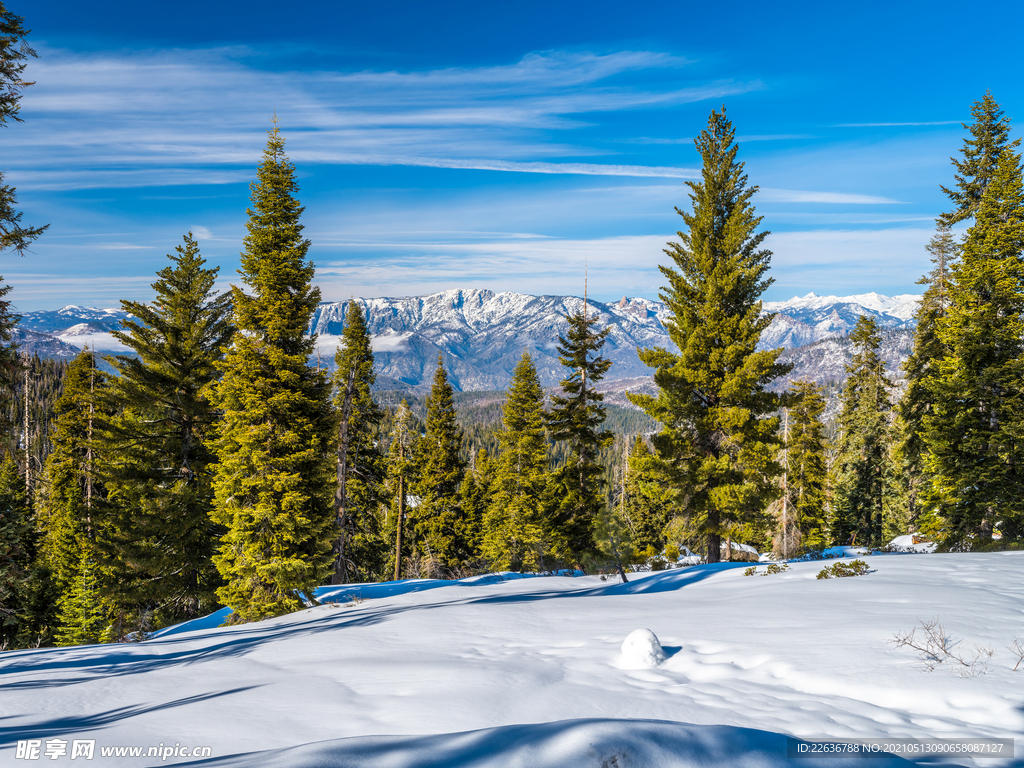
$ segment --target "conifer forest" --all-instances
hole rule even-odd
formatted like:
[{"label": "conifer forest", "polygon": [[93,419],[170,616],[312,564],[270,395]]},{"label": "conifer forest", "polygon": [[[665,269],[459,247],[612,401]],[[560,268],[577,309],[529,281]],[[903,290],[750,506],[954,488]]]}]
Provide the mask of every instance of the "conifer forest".
[{"label": "conifer forest", "polygon": [[[169,625],[231,607],[230,623],[259,621],[309,606],[317,586],[418,578],[451,579],[498,571],[617,573],[670,567],[684,553],[710,563],[736,558],[738,543],[788,559],[840,544],[879,548],[907,533],[954,552],[1020,548],[1024,535],[1024,182],[1020,140],[991,92],[975,102],[944,191],[949,201],[928,248],[934,268],[923,277],[911,355],[896,378],[879,355],[883,330],[865,315],[848,338],[855,350],[834,419],[825,419],[825,388],[810,379],[779,386],[792,366],[758,341],[773,318],[762,311],[762,296],[773,281],[767,222],[756,210],[758,186],[747,174],[735,128],[724,107],[712,110],[705,126],[690,126],[702,168],[679,204],[677,237],[667,244],[660,268],[671,346],[636,349],[655,384],[655,394],[629,394],[630,408],[606,404],[600,387],[612,364],[602,353],[607,331],[586,307],[564,318],[568,330],[554,341],[565,374],[558,389],[542,388],[534,359],[524,350],[506,392],[456,392],[445,355],[439,355],[429,392],[399,392],[377,385],[370,333],[358,303],[351,302],[332,369],[317,360],[310,321],[321,299],[296,169],[276,117],[252,181],[236,284],[222,293],[193,233],[183,232],[152,281],[152,300],[120,302],[129,316],[114,334],[129,352],[102,357],[88,347],[70,362],[23,355],[14,338],[19,318],[0,287],[0,379],[3,459],[0,463],[0,650],[133,641]],[[0,129],[18,120],[25,62],[34,57],[22,19],[5,9],[0,17]],[[0,250],[15,257],[47,234],[44,223],[23,224],[15,189],[0,178]]]}]

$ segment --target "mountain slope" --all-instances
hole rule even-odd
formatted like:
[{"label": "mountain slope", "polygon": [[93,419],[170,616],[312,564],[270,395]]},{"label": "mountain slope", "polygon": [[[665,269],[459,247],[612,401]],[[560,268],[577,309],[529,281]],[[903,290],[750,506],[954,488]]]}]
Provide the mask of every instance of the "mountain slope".
[{"label": "mountain slope", "polygon": [[[557,338],[567,330],[565,315],[579,311],[584,300],[570,296],[535,296],[518,293],[455,289],[425,296],[356,299],[363,309],[376,354],[379,388],[390,389],[429,387],[439,351],[443,353],[454,387],[464,391],[500,390],[507,386],[514,367],[525,350],[533,356],[544,387],[556,386],[565,373],[557,358]],[[852,329],[860,315],[874,316],[883,329],[906,331],[913,327],[913,311],[919,297],[907,295],[889,298],[874,293],[847,297],[809,295],[784,302],[766,303],[764,309],[777,314],[762,337],[762,348],[804,348],[824,339],[840,337]],[[629,380],[649,378],[651,371],[636,358],[637,347],[672,346],[664,325],[670,315],[662,301],[625,297],[616,302],[588,301],[590,312],[599,314],[601,325],[611,329],[603,353],[614,362],[606,380],[611,388],[624,388]],[[24,313],[20,326],[26,333],[20,340],[26,351],[46,357],[68,356],[87,344],[102,354],[121,354],[127,350],[109,334],[128,314],[120,310],[70,306],[54,311]],[[319,361],[331,368],[344,323],[347,302],[322,303],[314,314],[310,330],[318,334]],[[828,368],[826,350],[816,349],[804,354],[800,377],[820,368],[824,375],[843,377],[841,363]]]},{"label": "mountain slope", "polygon": [[[463,390],[501,389],[507,385],[513,368],[525,349],[534,357],[543,386],[555,386],[564,374],[555,349],[559,335],[566,332],[565,314],[578,311],[584,302],[580,297],[544,296],[457,289],[420,297],[355,299],[363,309],[374,344],[378,371],[384,386],[418,386],[429,382],[439,351],[444,353],[455,386]],[[765,305],[765,310],[778,313],[762,338],[762,348],[801,346],[851,331],[861,314],[875,317],[882,328],[899,329],[912,328],[917,296],[886,297],[874,294],[852,297],[818,297],[813,295]],[[650,370],[636,357],[636,347],[672,346],[664,325],[670,315],[662,301],[625,297],[614,303],[588,301],[590,312],[600,315],[600,324],[611,329],[603,352],[614,363],[607,377],[608,382],[650,376]],[[313,318],[311,329],[319,334],[322,357],[331,357],[342,329],[347,302],[321,304]]]}]

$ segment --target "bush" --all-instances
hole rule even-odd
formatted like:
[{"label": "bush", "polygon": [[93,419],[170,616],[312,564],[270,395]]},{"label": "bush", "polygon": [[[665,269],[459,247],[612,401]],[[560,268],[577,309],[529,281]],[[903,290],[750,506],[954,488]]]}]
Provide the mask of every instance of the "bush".
[{"label": "bush", "polygon": [[752,566],[744,570],[743,575],[746,576],[750,576],[759,575],[764,576],[772,574],[778,574],[790,570],[789,565],[785,564],[780,565],[775,563],[772,563],[767,566],[766,571],[758,572],[756,567]]},{"label": "bush", "polygon": [[868,574],[870,570],[866,562],[858,559],[854,560],[849,563],[839,562],[835,563],[831,566],[827,566],[818,573],[816,578],[820,580],[825,579],[849,577]]}]

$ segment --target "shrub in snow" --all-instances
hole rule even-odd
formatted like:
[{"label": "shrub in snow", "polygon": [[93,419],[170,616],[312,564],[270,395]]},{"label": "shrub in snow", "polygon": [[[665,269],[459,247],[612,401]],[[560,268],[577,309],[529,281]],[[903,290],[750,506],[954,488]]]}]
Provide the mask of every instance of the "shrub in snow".
[{"label": "shrub in snow", "polygon": [[869,568],[866,562],[858,559],[854,560],[849,563],[839,562],[824,568],[817,575],[817,579],[826,579],[847,577],[863,575],[869,573]]},{"label": "shrub in snow", "polygon": [[[917,651],[919,664],[926,671],[933,671],[939,664],[948,663],[962,677],[977,677],[986,674],[988,662],[994,654],[994,648],[975,645],[973,654],[966,655],[959,650],[962,640],[954,640],[947,634],[939,620],[937,618],[927,621],[919,621],[919,627],[903,633],[897,633],[889,642],[900,648],[907,647]],[[916,635],[919,628],[922,636]]]},{"label": "shrub in snow", "polygon": [[621,647],[623,658],[628,668],[652,668],[663,662],[667,657],[656,635],[650,629],[637,629],[630,633],[625,639]]},{"label": "shrub in snow", "polygon": [[784,563],[780,565],[776,563],[770,563],[764,571],[758,572],[756,567],[753,566],[744,570],[744,576],[748,576],[759,575],[763,576],[782,573],[786,571],[790,570],[789,565]]}]

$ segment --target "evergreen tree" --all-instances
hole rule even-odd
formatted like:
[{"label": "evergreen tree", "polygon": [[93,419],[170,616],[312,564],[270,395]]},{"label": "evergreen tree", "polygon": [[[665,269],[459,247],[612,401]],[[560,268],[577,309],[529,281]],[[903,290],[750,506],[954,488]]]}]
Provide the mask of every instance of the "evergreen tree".
[{"label": "evergreen tree", "polygon": [[419,504],[413,516],[419,549],[450,571],[458,570],[471,558],[470,537],[464,510],[460,506],[460,492],[465,472],[465,464],[460,455],[462,435],[457,421],[452,389],[443,366],[443,358],[439,352],[438,363],[430,393],[426,401],[427,416],[425,434],[417,443],[418,480],[413,491],[419,498]]},{"label": "evergreen tree", "polygon": [[491,501],[485,515],[482,554],[494,570],[533,571],[540,565],[539,554],[542,538],[540,513],[547,472],[547,455],[544,435],[543,412],[544,393],[531,357],[525,352],[514,370],[504,409],[503,428],[499,435],[501,450],[491,487]]},{"label": "evergreen tree", "polygon": [[[26,39],[30,31],[23,27],[24,19],[7,10],[4,3],[0,1],[0,127],[6,127],[9,121],[23,122],[19,116],[21,97],[25,88],[35,83],[24,81],[23,74],[29,57],[37,57],[36,53],[28,44]],[[4,183],[4,174],[0,171],[0,251],[12,250],[22,256],[31,244],[49,226],[27,227],[21,223],[22,212],[15,209],[17,201],[15,188]]]},{"label": "evergreen tree", "polygon": [[383,454],[376,440],[384,414],[370,393],[375,381],[374,358],[362,308],[353,299],[346,307],[342,344],[335,355],[336,369],[333,380],[336,390],[335,402],[339,415],[338,463],[335,508],[340,534],[335,546],[335,563],[332,584],[381,578],[387,557],[388,543],[381,530],[377,514],[381,487],[386,471]]},{"label": "evergreen tree", "polygon": [[19,442],[17,456],[24,475],[26,493],[29,498],[34,498],[38,479],[41,475],[50,451],[51,422],[55,403],[62,393],[64,379],[69,362],[61,359],[41,359],[37,354],[30,357],[23,354],[21,367],[14,379],[14,392],[0,416],[17,429]]},{"label": "evergreen tree", "polygon": [[275,124],[270,133],[253,192],[239,274],[254,295],[232,286],[234,325],[239,329],[221,367],[223,373],[214,390],[213,401],[223,412],[215,445],[219,460],[214,484],[216,503],[213,519],[228,529],[214,561],[226,584],[216,592],[221,601],[234,609],[233,621],[252,621],[293,611],[314,600],[313,590],[330,575],[336,527],[332,499],[336,476],[334,468],[334,419],[326,374],[307,365],[316,340],[305,334],[321,294],[311,285],[315,266],[305,259],[310,243],[303,239],[295,171],[284,152],[284,140]]},{"label": "evergreen tree", "polygon": [[668,525],[671,506],[657,474],[657,462],[643,436],[638,435],[634,439],[627,459],[624,483],[624,510],[622,516],[629,526],[631,543],[638,554],[646,558],[660,555],[666,544],[664,529]]},{"label": "evergreen tree", "polygon": [[413,454],[412,449],[414,438],[411,426],[411,414],[406,400],[402,400],[395,412],[390,437],[390,444],[387,468],[386,490],[388,494],[391,517],[394,521],[393,575],[395,580],[400,580],[405,572],[405,563],[410,549],[407,537],[407,497],[411,472],[413,465]]},{"label": "evergreen tree", "polygon": [[879,354],[881,339],[874,319],[862,314],[850,338],[856,350],[851,362],[846,368],[848,375],[841,401],[839,452],[834,465],[835,476],[833,536],[835,542],[878,546],[882,544],[884,500],[890,467],[888,450],[891,434],[891,402],[889,394],[893,386],[885,371],[885,364]]},{"label": "evergreen tree", "polygon": [[464,534],[471,562],[479,559],[482,550],[484,517],[491,498],[491,485],[493,478],[493,462],[485,448],[471,454],[470,463],[460,488],[459,504],[463,514]]},{"label": "evergreen tree", "polygon": [[954,211],[940,215],[939,223],[947,228],[963,220],[974,217],[978,209],[985,190],[993,177],[997,159],[1009,141],[1010,122],[992,95],[988,90],[980,101],[973,103],[971,111],[975,121],[970,125],[962,124],[972,136],[964,141],[961,160],[950,158],[955,168],[955,188],[940,187],[955,205]]},{"label": "evergreen tree", "polygon": [[15,646],[25,618],[29,594],[32,588],[33,564],[36,552],[36,537],[18,468],[12,456],[9,452],[0,465],[0,650]]},{"label": "evergreen tree", "polygon": [[96,565],[90,542],[82,547],[73,583],[70,589],[64,592],[59,603],[59,629],[56,636],[56,645],[61,646],[69,646],[99,643],[101,633],[106,623],[104,611],[101,605]]},{"label": "evergreen tree", "polygon": [[947,227],[941,224],[926,247],[930,254],[934,266],[931,272],[917,282],[927,286],[915,313],[916,324],[913,351],[904,363],[903,368],[906,375],[906,387],[898,405],[899,422],[897,458],[906,506],[907,527],[915,528],[922,508],[923,495],[926,491],[925,460],[927,451],[923,435],[925,417],[931,413],[938,373],[938,361],[946,354],[937,332],[939,321],[946,315],[949,299],[949,272],[959,251],[959,245]]},{"label": "evergreen tree", "polygon": [[95,355],[86,348],[69,364],[62,394],[54,406],[52,446],[45,468],[45,495],[40,517],[45,536],[44,545],[45,556],[59,595],[69,594],[79,576],[85,544],[95,538],[94,512],[103,489],[96,481],[95,457],[93,453],[93,435],[99,391],[105,384],[106,376],[95,367]]},{"label": "evergreen tree", "polygon": [[1024,192],[1020,157],[1014,150],[1019,141],[1000,150],[993,176],[984,191],[958,261],[951,270],[949,310],[938,322],[937,337],[947,353],[940,359],[933,411],[924,417],[928,470],[931,476],[932,528],[941,535],[946,546],[957,549],[982,547],[989,543],[997,525],[1005,539],[1018,539],[1024,532],[1024,498],[1019,491],[1024,477],[1024,243]]},{"label": "evergreen tree", "polygon": [[825,513],[825,499],[827,479],[825,454],[826,450],[825,429],[821,419],[825,409],[825,401],[820,388],[811,381],[795,381],[793,407],[789,409],[786,442],[786,471],[788,502],[792,504],[795,522],[799,530],[803,548],[817,550],[828,546]]},{"label": "evergreen tree", "polygon": [[706,543],[708,563],[719,561],[721,537],[732,527],[759,518],[773,492],[773,480],[781,471],[775,459],[779,445],[777,412],[781,399],[767,387],[790,368],[777,362],[782,350],[757,351],[757,343],[773,316],[762,316],[760,296],[773,280],[766,277],[772,253],[760,247],[768,231],[756,232],[761,223],[750,201],[758,187],[748,187],[742,163],[736,161],[735,131],[723,112],[712,112],[707,127],[694,142],[703,159],[702,181],[688,183],[693,210],[689,213],[676,209],[688,228],[665,251],[676,267],[659,267],[669,284],[660,295],[671,315],[665,326],[679,354],[660,347],[638,350],[641,361],[653,369],[658,396],[630,395],[631,400],[664,426],[653,439],[666,479]]},{"label": "evergreen tree", "polygon": [[567,443],[571,451],[568,461],[552,474],[548,493],[551,512],[546,522],[554,556],[571,563],[579,563],[581,556],[594,549],[594,521],[604,502],[604,467],[598,463],[598,453],[615,439],[612,433],[600,430],[606,416],[602,394],[594,388],[611,366],[611,361],[598,355],[611,328],[594,331],[600,315],[589,316],[585,297],[582,308],[566,317],[569,326],[567,334],[559,337],[559,360],[570,372],[560,383],[564,395],[551,395],[552,408],[547,417],[547,425],[553,440]]},{"label": "evergreen tree", "polygon": [[621,504],[617,506],[604,505],[598,511],[595,523],[596,549],[611,559],[623,583],[629,582],[624,567],[634,558],[635,550],[629,525],[624,516],[624,509]]},{"label": "evergreen tree", "polygon": [[111,409],[120,408],[101,435],[106,462],[105,481],[108,493],[103,534],[97,543],[97,553],[104,557],[104,591],[113,609],[134,615],[154,613],[158,623],[174,623],[207,614],[216,608],[215,590],[222,584],[212,560],[222,529],[212,525],[214,455],[211,444],[218,413],[209,399],[209,388],[219,375],[217,367],[232,336],[230,296],[213,292],[218,269],[207,267],[190,232],[152,285],[157,297],[152,304],[122,300],[122,309],[132,315],[112,335],[136,354],[110,359],[118,375],[112,379],[106,395]]}]

